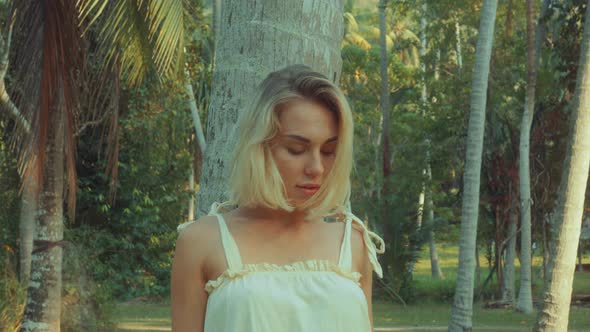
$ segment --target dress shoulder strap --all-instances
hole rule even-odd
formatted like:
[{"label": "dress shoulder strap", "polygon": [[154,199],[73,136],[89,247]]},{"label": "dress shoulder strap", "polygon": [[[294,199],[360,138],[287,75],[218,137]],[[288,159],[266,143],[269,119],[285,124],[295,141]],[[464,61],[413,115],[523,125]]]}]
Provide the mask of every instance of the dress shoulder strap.
[{"label": "dress shoulder strap", "polygon": [[346,218],[345,223],[345,230],[341,246],[340,252],[339,261],[338,265],[342,268],[348,271],[352,269],[351,242],[351,219]]},{"label": "dress shoulder strap", "polygon": [[[346,221],[345,233],[341,249],[339,265],[344,268],[351,269],[352,263],[351,233],[352,223],[356,223],[362,228],[364,241],[369,259],[373,269],[381,279],[383,276],[382,268],[377,258],[377,254],[381,254],[385,252],[385,244],[382,238],[367,228],[362,220],[350,212],[346,211],[345,213],[345,223]],[[372,238],[376,240],[378,244],[377,247],[373,241]]]},{"label": "dress shoulder strap", "polygon": [[208,214],[216,216],[218,221],[221,239],[228,267],[229,270],[238,269],[242,267],[242,262],[240,253],[237,245],[233,237],[229,231],[225,220],[223,216],[219,211],[220,204],[214,201]]}]

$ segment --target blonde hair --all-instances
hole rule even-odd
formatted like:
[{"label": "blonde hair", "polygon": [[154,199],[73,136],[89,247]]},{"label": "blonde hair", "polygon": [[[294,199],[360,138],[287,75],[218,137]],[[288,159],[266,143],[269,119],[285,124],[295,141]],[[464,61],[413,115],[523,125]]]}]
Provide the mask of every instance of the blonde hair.
[{"label": "blonde hair", "polygon": [[338,141],[333,166],[319,190],[298,208],[308,211],[307,218],[325,217],[344,210],[350,195],[350,176],[353,160],[353,120],[349,104],[341,90],[323,75],[304,65],[292,65],[269,74],[258,86],[250,104],[239,114],[237,140],[230,163],[229,198],[228,204],[242,206],[261,205],[270,208],[292,211],[296,208],[289,204],[285,196],[285,186],[272,156],[269,143],[279,133],[278,110],[289,102],[304,99],[317,102],[335,113],[338,123]]}]

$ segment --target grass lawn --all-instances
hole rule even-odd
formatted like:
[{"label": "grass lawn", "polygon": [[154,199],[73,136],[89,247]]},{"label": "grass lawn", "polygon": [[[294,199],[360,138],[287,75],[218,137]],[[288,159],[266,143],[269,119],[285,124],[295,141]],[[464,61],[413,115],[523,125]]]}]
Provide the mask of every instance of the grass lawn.
[{"label": "grass lawn", "polygon": [[[405,307],[401,305],[381,302],[375,302],[373,311],[375,324],[375,327],[406,327],[406,330],[419,331],[430,331],[442,328],[446,330],[451,311],[451,306],[439,303],[429,303],[409,305]],[[536,314],[527,315],[507,309],[483,309],[481,305],[475,305],[474,309],[473,326],[475,331],[483,330],[496,331],[508,330],[523,331],[530,331],[536,319]],[[570,320],[569,327],[570,331],[587,331],[590,326],[590,308],[584,308],[572,307],[570,313]],[[415,329],[421,327],[421,329]]]},{"label": "grass lawn", "polygon": [[[376,330],[381,331],[395,330],[382,328],[396,328],[395,331],[423,331],[446,330],[451,308],[448,304],[430,303],[409,305],[405,307],[401,305],[382,302],[375,302],[373,311]],[[166,304],[126,304],[118,306],[116,320],[118,324],[119,331],[129,332],[134,331],[170,331],[170,306]],[[500,330],[530,331],[536,316],[517,313],[512,310],[498,309],[483,309],[480,305],[476,305],[474,313],[474,330],[502,331]],[[572,307],[570,314],[570,322],[569,327],[570,331],[586,331],[590,325],[590,308],[584,308]]]},{"label": "grass lawn", "polygon": [[[433,280],[430,276],[430,265],[426,248],[421,256],[421,260],[417,263],[415,268],[416,292],[421,300],[417,303],[405,306],[401,304],[375,300],[373,312],[376,331],[442,331],[446,330],[451,309],[450,304],[454,290],[455,284],[458,248],[454,246],[441,245],[439,249],[439,256],[441,265],[446,278],[442,280]],[[118,304],[115,319],[118,324],[119,331],[170,331],[170,307],[169,303],[152,304],[148,303]],[[537,315],[527,315],[515,312],[509,309],[484,309],[482,303],[475,303],[474,308],[473,326],[475,331],[530,331]],[[587,331],[590,326],[590,308],[575,307],[571,307],[569,331]],[[576,272],[574,282],[574,293],[590,294],[590,272]],[[542,280],[539,274],[541,263],[540,258],[535,257],[533,279],[535,300],[539,300],[542,293]],[[480,261],[482,265],[482,283],[489,271],[485,258],[481,256]],[[489,287],[497,287],[497,283],[494,279]],[[585,262],[590,262],[590,257],[584,257]],[[518,287],[518,264],[517,266],[517,289]]]}]

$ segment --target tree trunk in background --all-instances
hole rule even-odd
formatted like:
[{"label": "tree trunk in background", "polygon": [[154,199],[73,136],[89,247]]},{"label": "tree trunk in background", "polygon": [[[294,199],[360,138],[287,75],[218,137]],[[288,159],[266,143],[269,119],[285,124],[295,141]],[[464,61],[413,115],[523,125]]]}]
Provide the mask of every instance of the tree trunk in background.
[{"label": "tree trunk in background", "polygon": [[[199,150],[197,153],[203,155],[207,147],[200,118],[192,84],[190,81],[190,73],[186,69],[186,78],[185,91],[188,98],[187,103],[190,110],[198,146]],[[195,161],[191,165],[189,176],[189,188],[191,195],[189,199],[188,216],[188,221],[192,221],[195,220],[195,203],[196,205],[195,196],[191,193],[195,193]]]},{"label": "tree trunk in background", "polygon": [[461,39],[460,28],[459,20],[457,18],[455,21],[456,47],[456,62],[459,69],[461,71],[463,66],[462,53]]},{"label": "tree trunk in background", "polygon": [[547,281],[548,275],[548,268],[550,257],[550,244],[548,243],[547,228],[549,226],[550,226],[549,222],[550,218],[546,213],[543,217],[542,233],[543,247],[543,279]]},{"label": "tree trunk in background", "polygon": [[[423,216],[424,212],[425,192],[425,186],[423,183],[422,189],[419,195],[418,207],[417,220],[417,226],[418,230],[420,230],[422,226]],[[423,170],[423,174],[425,174],[425,170]]]},{"label": "tree trunk in background", "polygon": [[[221,14],[222,0],[212,0],[212,20],[213,36],[214,48],[216,48],[216,45],[219,39],[219,32],[220,28],[219,27],[221,19]],[[215,54],[214,53],[213,56],[213,60],[215,56]]]},{"label": "tree trunk in background", "polygon": [[584,270],[584,265],[582,261],[582,256],[584,256],[584,245],[581,240],[579,245],[578,243],[578,271],[583,272]]},{"label": "tree trunk in background", "polygon": [[195,199],[193,194],[195,191],[195,174],[194,165],[191,164],[191,167],[189,177],[189,190],[191,194],[189,200],[188,207],[188,220],[189,222],[195,220],[194,216],[195,204]]},{"label": "tree trunk in background", "polygon": [[[31,256],[33,245],[33,239],[35,224],[35,220],[38,207],[38,188],[37,183],[33,177],[24,178],[22,170],[19,174],[22,185],[21,201],[19,219],[19,279],[22,284],[27,284],[30,276]],[[12,45],[12,28],[10,28],[6,35],[0,34],[0,107],[10,115],[14,120],[18,128],[24,132],[25,137],[30,137],[32,131],[30,122],[14,103],[6,89],[6,84],[5,80],[9,65],[9,56]],[[29,93],[28,97],[34,100],[34,96]],[[39,77],[38,72],[30,74]]]},{"label": "tree trunk in background", "polygon": [[575,98],[573,99],[572,130],[564,164],[564,171],[560,186],[558,200],[555,211],[556,228],[557,234],[556,238],[555,253],[551,258],[552,266],[549,278],[546,282],[543,307],[539,314],[534,331],[567,331],[573,280],[575,268],[576,254],[580,237],[584,204],[590,161],[590,90],[590,26],[590,0],[586,7],[586,14],[580,56]]},{"label": "tree trunk in background", "polygon": [[[425,110],[427,99],[427,90],[425,82],[425,70],[426,38],[425,29],[426,31],[426,12],[427,6],[425,1],[422,0],[420,26],[420,39],[421,43],[420,52],[421,82],[421,102],[422,116],[425,117]],[[419,196],[417,216],[417,231],[420,232],[422,228],[424,209],[424,205],[426,193],[426,185],[424,179],[426,175],[426,170],[425,167],[422,171],[422,187]],[[409,265],[409,273],[413,273],[415,261],[420,254],[421,248],[419,247],[415,248],[414,256]]]},{"label": "tree trunk in background", "polygon": [[31,265],[30,280],[28,284],[26,306],[23,318],[21,331],[60,331],[62,271],[62,248],[60,243],[63,239],[64,222],[63,211],[64,165],[64,122],[62,118],[62,111],[54,108],[50,113],[50,129],[48,135],[46,149],[46,168],[44,176],[44,183],[39,198],[39,214],[36,219],[34,234],[35,243],[31,259]]},{"label": "tree trunk in background", "polygon": [[31,258],[33,247],[33,240],[35,227],[35,223],[38,206],[38,189],[34,177],[29,177],[25,179],[21,178],[24,183],[21,199],[21,202],[19,222],[19,234],[20,246],[19,250],[20,270],[19,280],[20,280],[22,284],[28,284],[30,276],[31,266]]},{"label": "tree trunk in background", "polygon": [[187,103],[190,110],[196,137],[197,139],[198,146],[202,153],[204,153],[207,147],[199,114],[198,107],[196,103],[193,87],[190,81],[190,73],[186,70],[186,78],[185,91],[188,97]]},{"label": "tree trunk in background", "polygon": [[475,265],[476,263],[475,270],[475,287],[476,289],[480,289],[481,283],[481,268],[480,261],[479,248],[476,242],[475,253]]},{"label": "tree trunk in background", "polygon": [[[430,140],[425,138],[426,148],[425,169],[422,170],[425,178],[420,195],[419,194],[418,227],[421,228],[423,220],[425,197],[427,197],[428,219],[427,218],[428,232],[428,238],[431,267],[431,274],[433,278],[438,279],[444,278],[442,271],[438,263],[438,254],[436,248],[433,226],[434,222],[434,205],[432,191],[432,176],[430,160]],[[422,79],[421,99],[422,107],[422,116],[426,117],[426,107],[428,100],[428,92],[426,84],[426,69],[425,58],[427,47],[426,28],[427,30],[427,1],[422,2],[421,24],[420,41],[421,39],[420,56]],[[435,79],[438,80],[438,63],[435,72]],[[440,49],[437,53],[438,60],[440,58]],[[412,263],[412,271],[413,269],[413,262]]]},{"label": "tree trunk in background", "polygon": [[322,73],[338,85],[342,63],[340,50],[343,33],[343,3],[338,0],[295,0],[291,1],[273,0],[256,2],[245,0],[238,1],[222,0],[221,19],[215,49],[215,68],[212,80],[211,102],[207,122],[207,151],[203,157],[204,161],[199,183],[200,187],[197,196],[197,218],[207,213],[212,202],[227,200],[225,196],[229,157],[234,144],[233,135],[239,111],[246,103],[256,87],[270,72],[292,64],[303,63]]},{"label": "tree trunk in background", "polygon": [[506,12],[505,31],[507,36],[510,37],[512,36],[512,24],[513,4],[513,0],[508,0],[508,2]]},{"label": "tree trunk in background", "polygon": [[449,331],[472,331],[473,295],[476,239],[477,235],[477,226],[479,207],[479,197],[481,168],[488,80],[494,31],[494,26],[498,0],[484,0],[482,6],[479,33],[477,40],[474,69],[472,79],[472,85],[467,140],[467,147],[464,180],[460,237],[459,242],[459,263],[457,277],[456,288],[449,325]]},{"label": "tree trunk in background", "polygon": [[[382,223],[385,225],[384,240],[388,241],[393,238],[390,230],[388,205],[382,204],[389,192],[389,178],[391,171],[389,142],[390,112],[389,88],[388,75],[388,63],[386,42],[387,28],[386,14],[387,8],[387,0],[380,0],[378,5],[379,13],[379,25],[380,37],[379,41],[380,49],[380,66],[381,88],[380,104],[381,110],[381,139],[380,144],[382,161],[381,159],[382,179],[382,185],[380,193],[380,203]],[[410,268],[413,268],[411,263]]]},{"label": "tree trunk in background", "polygon": [[507,245],[505,253],[504,274],[502,289],[502,302],[512,305],[515,301],[515,267],[514,263],[516,254],[516,248],[517,230],[518,216],[516,208],[516,202],[514,202],[511,207],[509,215],[507,239]]},{"label": "tree trunk in background", "polygon": [[530,149],[530,134],[535,104],[536,75],[538,63],[538,54],[540,50],[540,41],[535,44],[534,15],[534,6],[532,0],[526,0],[527,42],[527,85],[524,110],[521,124],[519,158],[519,177],[521,224],[521,246],[520,285],[517,305],[516,309],[528,314],[533,313],[532,294],[531,217],[530,166],[529,167]]},{"label": "tree trunk in background", "polygon": [[[430,189],[428,198],[427,207],[429,212],[428,219],[429,228],[430,228],[428,236],[430,256],[431,268],[431,274],[433,278],[438,279],[444,279],[444,275],[440,266],[439,261],[435,240],[435,233],[432,228],[434,223],[434,207],[432,195],[433,195]],[[428,160],[428,165],[427,174],[430,182],[432,178],[430,163]],[[427,159],[430,160],[430,154],[428,151]]]}]

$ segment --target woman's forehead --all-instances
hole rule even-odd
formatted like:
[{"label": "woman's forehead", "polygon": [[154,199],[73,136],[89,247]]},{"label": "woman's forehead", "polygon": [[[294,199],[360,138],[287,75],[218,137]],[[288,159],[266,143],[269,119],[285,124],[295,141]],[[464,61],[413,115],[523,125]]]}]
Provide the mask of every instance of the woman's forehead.
[{"label": "woman's forehead", "polygon": [[319,140],[324,141],[338,135],[338,127],[337,118],[333,111],[319,103],[306,100],[298,100],[287,105],[280,110],[278,119],[280,124],[280,131],[281,135],[296,135],[311,140]]}]

